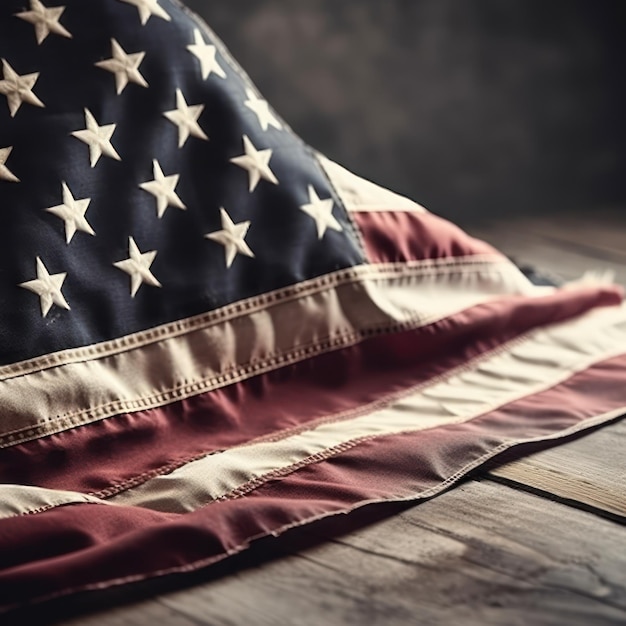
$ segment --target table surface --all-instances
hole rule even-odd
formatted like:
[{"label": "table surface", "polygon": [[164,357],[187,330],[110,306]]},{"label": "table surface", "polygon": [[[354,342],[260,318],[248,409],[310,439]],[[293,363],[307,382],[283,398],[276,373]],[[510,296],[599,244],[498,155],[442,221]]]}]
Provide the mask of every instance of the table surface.
[{"label": "table surface", "polygon": [[[21,623],[55,622],[75,626],[130,626],[161,623],[168,626],[231,625],[395,625],[418,624],[586,625],[626,623],[626,459],[626,420],[619,420],[558,446],[480,472],[440,496],[420,504],[368,507],[351,515],[334,517],[276,538],[262,540],[246,552],[204,572],[67,600],[35,614],[17,616]],[[586,216],[567,215],[511,221],[494,221],[469,228],[472,233],[491,242],[520,263],[544,268],[560,279],[575,279],[588,269],[612,269],[620,284],[626,284],[626,217],[608,211]]]}]

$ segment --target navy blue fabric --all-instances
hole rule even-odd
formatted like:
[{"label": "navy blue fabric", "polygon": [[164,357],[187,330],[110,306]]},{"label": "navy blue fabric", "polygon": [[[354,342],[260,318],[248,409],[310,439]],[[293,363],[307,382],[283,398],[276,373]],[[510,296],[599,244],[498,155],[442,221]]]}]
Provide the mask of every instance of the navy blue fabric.
[{"label": "navy blue fabric", "polygon": [[[6,166],[22,181],[18,184],[0,180],[0,361],[5,364],[64,349],[93,344],[207,311],[235,301],[364,262],[358,243],[346,212],[308,147],[288,129],[262,131],[255,114],[244,106],[247,77],[219,52],[218,61],[227,73],[227,81],[213,74],[203,81],[197,58],[187,50],[198,24],[175,2],[159,0],[172,19],[171,23],[154,16],[142,27],[136,7],[118,0],[66,0],[61,23],[74,35],[71,39],[52,34],[38,46],[32,25],[13,15],[30,8],[24,0],[4,0],[0,6],[0,57],[6,59],[19,75],[41,72],[33,91],[46,105],[44,109],[24,104],[12,119],[4,96],[0,95],[0,147],[15,146]],[[147,52],[139,70],[150,85],[148,90],[130,82],[121,95],[116,95],[114,75],[93,64],[111,57],[111,38],[115,38],[127,53]],[[62,291],[72,310],[55,307],[43,318],[37,295],[17,285],[35,278],[35,257],[40,256],[51,274],[68,272]],[[221,229],[219,207],[225,207],[235,223],[252,220],[246,240],[257,258],[238,255],[230,269],[226,269],[223,247],[204,238],[207,233]],[[118,124],[111,141],[123,161],[119,162],[103,156],[92,170],[86,145],[70,134],[85,127],[84,108],[89,108],[100,125]],[[129,276],[112,265],[128,257],[128,237],[133,236],[141,251],[159,251],[151,270],[162,284],[162,289],[142,285],[134,299],[130,297]],[[86,217],[97,234],[95,238],[79,231],[67,246],[63,221],[43,209],[62,204],[62,181],[66,181],[76,199],[92,198]],[[270,165],[280,184],[274,185],[262,180],[253,193],[248,192],[248,172],[228,161],[243,154],[242,135],[247,134],[258,149],[274,149]],[[153,179],[152,161],[157,158],[165,174],[181,174],[176,191],[189,210],[169,208],[161,220],[157,218],[155,198],[138,186]],[[190,137],[182,148],[178,148],[178,128],[162,115],[176,108],[176,89],[180,87],[189,105],[205,104],[199,123],[211,141]],[[320,197],[335,199],[334,215],[342,225],[343,233],[329,229],[319,241],[314,220],[298,208],[309,201],[308,186],[312,184]],[[204,29],[204,41],[222,46]]]}]

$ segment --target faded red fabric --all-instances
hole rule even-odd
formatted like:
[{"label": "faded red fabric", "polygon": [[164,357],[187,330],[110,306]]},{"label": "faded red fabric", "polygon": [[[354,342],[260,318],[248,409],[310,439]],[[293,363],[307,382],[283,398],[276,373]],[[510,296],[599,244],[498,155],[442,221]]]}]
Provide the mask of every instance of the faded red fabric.
[{"label": "faded red fabric", "polygon": [[375,211],[353,213],[353,218],[362,232],[369,260],[373,263],[402,262],[417,260],[449,258],[479,255],[499,255],[493,247],[486,243],[471,237],[455,225],[431,213],[414,212]]}]

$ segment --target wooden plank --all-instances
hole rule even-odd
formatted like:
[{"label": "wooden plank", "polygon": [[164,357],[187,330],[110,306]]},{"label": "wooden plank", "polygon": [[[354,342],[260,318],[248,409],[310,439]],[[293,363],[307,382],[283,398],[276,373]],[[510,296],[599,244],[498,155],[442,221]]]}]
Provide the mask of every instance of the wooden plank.
[{"label": "wooden plank", "polygon": [[626,521],[626,456],[623,452],[626,448],[626,420],[621,420],[567,443],[533,454],[491,470],[489,475],[510,484],[532,489],[561,499],[572,505]]},{"label": "wooden plank", "polygon": [[[88,624],[108,626],[204,626],[205,622],[193,619],[154,600],[147,600],[128,607],[122,606],[89,616],[79,617],[61,622],[53,620],[49,621],[43,621],[41,611],[35,615],[31,614],[25,621],[18,621],[18,615],[15,616],[15,623],[28,624],[58,623],[69,624]],[[87,611],[88,607],[83,607],[83,611]]]},{"label": "wooden plank", "polygon": [[626,263],[626,216],[623,211],[595,211],[592,216],[574,213],[566,216],[532,217],[522,221],[518,220],[512,223],[513,228],[522,227],[524,232],[539,237],[545,237],[562,244],[572,244],[578,247],[590,256],[605,257],[613,258],[617,262]]},{"label": "wooden plank", "polygon": [[615,273],[616,283],[626,285],[626,259],[618,258],[614,255],[597,253],[593,254],[584,242],[584,231],[580,231],[578,243],[570,242],[566,245],[558,239],[558,233],[555,229],[555,225],[549,222],[542,227],[543,237],[529,230],[525,223],[495,222],[490,224],[473,226],[469,230],[472,235],[488,242],[512,258],[521,266],[530,266],[543,272],[554,275],[557,279],[569,281],[578,279],[589,270],[611,270]]},{"label": "wooden plank", "polygon": [[[342,535],[332,529],[355,518],[341,516],[282,538],[266,540],[248,553],[248,568],[237,570],[188,590],[173,592],[141,604],[67,622],[68,626],[137,626],[148,623],[168,623],[173,614],[196,624],[217,626],[290,624],[304,626],[362,624],[374,625],[437,624],[528,624],[609,625],[626,623],[626,528],[614,522],[489,481],[473,481],[428,502],[408,507],[390,518]],[[302,537],[317,538],[320,543],[301,548]]]}]

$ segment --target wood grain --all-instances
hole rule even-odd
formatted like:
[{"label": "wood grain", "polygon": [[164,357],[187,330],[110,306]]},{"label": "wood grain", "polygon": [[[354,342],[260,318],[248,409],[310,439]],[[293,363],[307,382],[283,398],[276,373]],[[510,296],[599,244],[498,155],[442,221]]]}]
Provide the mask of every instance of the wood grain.
[{"label": "wood grain", "polygon": [[[525,232],[534,236],[547,239],[566,248],[579,250],[589,256],[601,258],[605,257],[618,263],[626,264],[626,214],[614,211],[595,211],[592,216],[574,213],[565,217],[558,218],[536,217],[523,220],[522,225]],[[520,227],[520,220],[516,220],[511,226]]]},{"label": "wood grain", "polygon": [[[604,224],[585,227],[585,222],[573,225],[565,217],[558,221],[553,218],[526,220],[498,221],[474,225],[468,229],[473,235],[490,243],[514,259],[516,263],[533,267],[566,281],[576,280],[589,270],[612,270],[615,274],[616,282],[626,286],[626,226],[622,226],[621,221],[610,221],[607,216]],[[619,241],[623,241],[621,254],[616,254],[616,248],[620,248]]]},{"label": "wood grain", "polygon": [[508,484],[530,488],[566,501],[571,505],[586,508],[602,515],[607,515],[626,522],[626,456],[623,452],[626,448],[626,420],[621,420],[573,441],[528,456],[491,470],[490,476],[503,480]]}]

